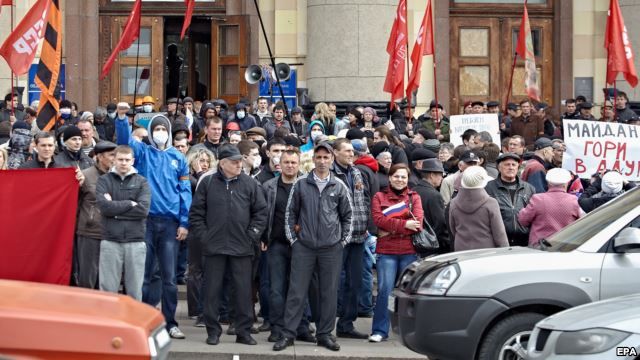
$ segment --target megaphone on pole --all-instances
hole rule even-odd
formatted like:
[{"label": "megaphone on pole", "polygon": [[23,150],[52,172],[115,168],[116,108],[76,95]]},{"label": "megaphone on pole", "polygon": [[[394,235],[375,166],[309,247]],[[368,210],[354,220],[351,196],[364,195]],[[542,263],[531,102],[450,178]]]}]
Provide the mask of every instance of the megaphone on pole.
[{"label": "megaphone on pole", "polygon": [[285,63],[278,63],[275,68],[276,69],[272,70],[272,75],[275,80],[276,77],[281,81],[285,81],[289,79],[291,75],[291,70],[289,65]]},{"label": "megaphone on pole", "polygon": [[250,65],[245,71],[245,72],[244,76],[247,83],[251,84],[255,84],[259,82],[259,81],[263,79],[263,73],[261,67],[257,65]]}]

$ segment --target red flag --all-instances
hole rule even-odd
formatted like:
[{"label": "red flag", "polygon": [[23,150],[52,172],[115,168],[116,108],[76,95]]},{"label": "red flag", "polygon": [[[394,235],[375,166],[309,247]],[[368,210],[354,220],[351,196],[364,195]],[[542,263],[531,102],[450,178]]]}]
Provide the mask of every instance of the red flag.
[{"label": "red flag", "polygon": [[412,68],[409,77],[406,91],[407,101],[410,105],[413,91],[419,87],[421,72],[422,58],[426,55],[432,55],[435,53],[434,48],[431,3],[429,0],[427,6],[411,55]]},{"label": "red flag", "polygon": [[529,98],[540,102],[540,91],[537,82],[537,72],[535,62],[535,57],[530,25],[528,17],[528,12],[525,3],[523,15],[521,22],[516,50],[516,54],[525,60],[525,89]]},{"label": "red flag", "polygon": [[181,34],[180,40],[183,40],[187,30],[188,29],[190,25],[194,7],[195,7],[195,0],[185,0],[185,1],[187,8],[185,15],[183,26]]},{"label": "red flag", "polygon": [[103,67],[100,78],[101,80],[105,78],[109,72],[120,51],[127,50],[138,37],[140,31],[141,11],[142,0],[136,0],[125,26],[118,43]]},{"label": "red flag", "polygon": [[407,53],[407,42],[408,34],[406,16],[406,0],[400,0],[388,43],[387,46],[387,53],[390,55],[387,73],[383,90],[391,94],[392,108],[395,101],[403,97],[404,83],[404,71]]},{"label": "red flag", "polygon": [[[31,8],[18,25],[5,41],[0,49],[0,55],[5,58],[10,68],[18,75],[26,74],[34,58],[36,51],[44,32],[46,18],[50,0],[38,0]],[[7,0],[2,0],[2,5],[6,5]],[[8,1],[10,6],[12,1]]]},{"label": "red flag", "polygon": [[[71,168],[43,169],[0,171],[0,181],[3,185],[0,189],[0,218],[7,219],[0,228],[0,239],[2,239],[2,251],[0,251],[0,278],[68,285],[71,271],[73,242],[75,227],[78,192],[78,183],[75,178],[75,169]],[[29,191],[17,191],[24,186],[28,187]]]},{"label": "red flag", "polygon": [[12,0],[0,0],[0,13],[1,11],[1,6],[5,6],[5,5],[9,6],[13,5],[12,2]]},{"label": "red flag", "polygon": [[618,72],[622,72],[627,82],[633,87],[637,85],[638,79],[634,63],[633,51],[631,45],[621,12],[619,5],[618,0],[610,0],[605,36],[605,42],[604,46],[608,51],[607,65],[606,84],[614,84]]}]

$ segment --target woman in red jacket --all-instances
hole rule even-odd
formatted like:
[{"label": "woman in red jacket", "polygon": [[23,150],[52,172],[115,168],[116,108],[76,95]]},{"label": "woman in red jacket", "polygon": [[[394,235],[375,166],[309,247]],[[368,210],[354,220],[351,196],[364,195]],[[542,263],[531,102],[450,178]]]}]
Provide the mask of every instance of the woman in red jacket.
[{"label": "woman in red jacket", "polygon": [[[407,188],[410,171],[408,166],[402,162],[391,166],[389,173],[389,187],[375,194],[372,203],[372,214],[374,222],[378,229],[378,238],[376,250],[377,256],[378,295],[373,317],[372,334],[369,338],[369,342],[379,342],[387,339],[390,325],[388,310],[388,298],[394,286],[397,276],[409,265],[418,258],[412,244],[411,235],[421,230],[423,218],[423,212],[420,195]],[[408,206],[411,201],[411,212]]]}]

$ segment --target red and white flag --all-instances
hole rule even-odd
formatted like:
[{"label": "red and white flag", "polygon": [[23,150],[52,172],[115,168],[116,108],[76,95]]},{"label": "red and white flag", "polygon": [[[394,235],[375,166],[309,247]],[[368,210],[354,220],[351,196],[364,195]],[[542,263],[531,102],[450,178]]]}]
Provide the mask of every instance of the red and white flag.
[{"label": "red and white flag", "polygon": [[608,13],[604,46],[608,53],[607,60],[607,65],[606,84],[613,84],[618,73],[622,72],[627,82],[633,87],[637,86],[638,78],[635,67],[633,51],[631,45],[621,12],[618,0],[610,0],[610,5]]},{"label": "red and white flag", "polygon": [[4,6],[12,6],[13,4],[12,0],[0,0],[0,13],[1,11],[1,7]]},{"label": "red and white flag", "polygon": [[[0,56],[4,57],[10,67],[18,76],[27,73],[36,53],[38,46],[43,35],[49,7],[50,0],[38,0],[25,15],[23,19],[5,41],[0,49]],[[1,0],[1,5],[11,5],[11,1]]]},{"label": "red and white flag", "polygon": [[411,99],[413,91],[419,87],[421,73],[421,69],[423,56],[435,54],[434,46],[432,18],[431,1],[429,0],[427,6],[411,55],[411,60],[412,66],[408,81],[407,90],[406,88],[407,103],[411,105]]},{"label": "red and white flag", "polygon": [[136,0],[125,26],[119,41],[108,59],[102,69],[100,80],[104,79],[107,75],[120,52],[129,48],[138,37],[140,32],[141,12],[142,0]]},{"label": "red and white flag", "polygon": [[537,84],[537,72],[535,62],[535,57],[527,8],[525,3],[523,15],[519,32],[519,36],[516,51],[517,55],[525,60],[525,90],[529,98],[540,102],[540,90]]},{"label": "red and white flag", "polygon": [[195,5],[195,0],[185,0],[185,3],[187,7],[184,20],[183,26],[182,28],[180,40],[183,40],[187,30],[188,29],[190,25],[193,12]]},{"label": "red and white flag", "polygon": [[397,9],[396,15],[388,42],[387,47],[387,52],[390,57],[385,81],[383,90],[391,94],[392,108],[395,101],[403,98],[404,84],[404,70],[406,62],[407,52],[407,39],[408,37],[406,0],[400,0]]}]

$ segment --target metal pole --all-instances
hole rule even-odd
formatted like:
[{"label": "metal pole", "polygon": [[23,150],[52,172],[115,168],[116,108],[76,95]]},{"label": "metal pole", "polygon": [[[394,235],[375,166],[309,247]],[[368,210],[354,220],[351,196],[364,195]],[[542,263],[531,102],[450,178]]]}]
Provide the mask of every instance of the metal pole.
[{"label": "metal pole", "polygon": [[136,109],[135,104],[137,95],[138,85],[138,75],[139,57],[139,53],[140,37],[138,37],[137,40],[136,58],[135,77],[134,87],[133,108],[134,114],[136,114]]},{"label": "metal pole", "polygon": [[512,65],[511,71],[510,80],[509,84],[503,112],[504,116],[508,115],[507,103],[508,104],[512,88],[512,83],[516,62],[518,53],[516,51],[514,54],[514,59]]},{"label": "metal pole", "polygon": [[[272,68],[275,73],[276,67],[275,60],[273,56],[269,42],[267,37],[266,32],[259,8],[258,4],[258,0],[254,0],[256,10],[259,20],[264,37],[265,42],[268,50]],[[276,79],[277,85],[279,89],[282,102],[285,109],[285,113],[284,115],[286,120],[289,120],[289,114],[287,105],[285,100],[283,91],[280,80],[276,72]],[[295,130],[292,124],[291,125],[292,130],[295,134]]]},{"label": "metal pole", "polygon": [[[12,68],[11,70],[11,101],[10,112],[12,116],[15,116],[15,110],[13,105],[14,89],[14,73]],[[11,33],[13,32],[14,26],[14,6],[13,1],[10,7],[10,21]],[[16,81],[16,87],[17,85],[17,79]]]}]

